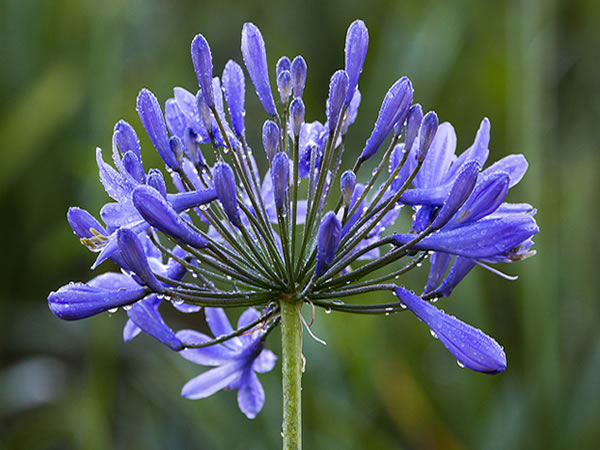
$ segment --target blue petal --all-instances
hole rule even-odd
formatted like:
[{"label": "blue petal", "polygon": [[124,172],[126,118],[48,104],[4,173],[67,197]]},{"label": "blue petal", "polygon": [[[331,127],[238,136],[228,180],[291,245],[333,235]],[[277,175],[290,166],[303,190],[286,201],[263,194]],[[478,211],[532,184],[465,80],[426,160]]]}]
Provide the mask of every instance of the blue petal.
[{"label": "blue petal", "polygon": [[413,183],[416,188],[426,188],[438,186],[443,183],[444,177],[453,161],[456,145],[456,135],[454,129],[450,123],[446,122],[440,125],[434,138],[430,148],[422,166],[415,178]]},{"label": "blue petal", "polygon": [[464,164],[457,176],[446,201],[440,209],[431,226],[434,229],[438,229],[446,225],[459,209],[467,200],[471,195],[476,185],[479,172],[479,164],[473,160]]},{"label": "blue petal", "polygon": [[348,29],[346,37],[345,48],[345,69],[349,78],[349,83],[345,101],[346,105],[351,102],[358,86],[358,82],[363,66],[368,48],[369,36],[367,28],[362,20],[355,20]]},{"label": "blue petal", "polygon": [[123,257],[129,268],[148,286],[154,291],[159,293],[163,292],[163,286],[155,276],[150,267],[141,242],[136,233],[126,228],[120,228],[117,233],[117,238],[120,250]]},{"label": "blue petal", "polygon": [[317,260],[315,272],[315,276],[320,276],[325,273],[333,261],[341,238],[341,223],[334,212],[330,211],[325,215],[320,224],[317,237]]},{"label": "blue petal", "polygon": [[424,294],[428,294],[434,291],[439,285],[449,266],[452,259],[452,255],[438,252],[434,252],[430,257],[430,262],[431,266],[428,278],[426,285],[424,289]]},{"label": "blue petal", "polygon": [[286,195],[289,187],[290,181],[289,171],[290,163],[287,153],[283,152],[280,152],[273,158],[271,170],[271,174],[273,181],[275,205],[278,211],[283,211],[285,206]]},{"label": "blue petal", "polygon": [[143,331],[156,339],[173,350],[177,351],[183,348],[183,344],[181,341],[167,325],[164,321],[158,310],[161,301],[156,295],[152,295],[134,304],[128,312],[129,318]]},{"label": "blue petal", "polygon": [[186,398],[195,399],[206,398],[222,389],[226,388],[234,384],[238,383],[242,373],[244,361],[234,361],[207,371],[186,383],[182,389],[181,395]]},{"label": "blue petal", "polygon": [[257,376],[251,368],[245,370],[241,378],[237,397],[240,410],[250,419],[254,419],[263,407],[265,398],[264,390]]},{"label": "blue petal", "polygon": [[476,265],[474,261],[470,259],[458,256],[457,256],[448,274],[439,288],[435,290],[434,295],[441,297],[446,297],[450,295],[453,290],[466,276]]},{"label": "blue petal", "polygon": [[335,130],[340,119],[340,114],[345,97],[348,90],[349,81],[348,74],[343,70],[337,70],[331,78],[329,88],[329,96],[327,100],[327,109],[326,114],[331,134]]},{"label": "blue petal", "polygon": [[140,213],[149,224],[161,231],[172,236],[176,239],[197,248],[204,248],[208,243],[205,238],[195,231],[188,225],[156,190],[148,186],[140,186],[133,192],[133,203]]},{"label": "blue petal", "polygon": [[77,207],[72,207],[68,209],[67,218],[69,224],[78,238],[89,238],[93,236],[92,229],[103,235],[107,234],[105,229],[94,217],[85,210]]},{"label": "blue petal", "polygon": [[407,113],[412,102],[413,89],[410,80],[404,76],[396,82],[388,91],[382,103],[379,114],[370,137],[367,141],[364,149],[361,155],[361,159],[365,160],[373,156],[377,151],[385,139],[392,130],[397,121],[403,121]]},{"label": "blue petal", "polygon": [[432,305],[403,288],[396,288],[396,294],[402,303],[420,319],[427,324],[445,346],[457,359],[461,363],[472,370],[492,374],[503,372],[506,368],[506,356],[501,346],[492,338],[486,335],[481,331],[439,310]]},{"label": "blue petal", "polygon": [[117,137],[116,143],[121,153],[124,154],[128,151],[133,151],[141,162],[141,156],[139,140],[136,133],[132,126],[128,123],[122,120],[121,120],[114,126],[114,132]]},{"label": "blue petal", "polygon": [[471,160],[479,162],[480,167],[483,167],[488,158],[489,152],[488,148],[490,139],[490,123],[488,119],[484,118],[481,123],[472,146],[470,147],[461,154],[452,165],[446,176],[446,181],[451,181],[456,175],[461,166],[467,161]]},{"label": "blue petal", "polygon": [[218,162],[215,166],[213,172],[213,178],[217,195],[219,200],[222,205],[224,210],[232,224],[239,228],[242,226],[241,220],[239,212],[237,196],[236,179],[232,169],[226,162]]},{"label": "blue petal", "polygon": [[273,117],[277,116],[277,112],[272,94],[268,72],[265,44],[262,36],[258,28],[253,23],[245,23],[243,27],[242,34],[241,49],[244,62],[254,85],[258,96],[266,112]]},{"label": "blue petal", "polygon": [[130,319],[129,318],[123,329],[123,338],[124,342],[128,342],[130,341],[138,335],[142,330]]},{"label": "blue petal", "polygon": [[200,33],[194,37],[191,46],[191,50],[192,60],[199,84],[204,94],[204,96],[209,107],[214,107],[215,103],[212,81],[212,59],[210,49],[207,41]]},{"label": "blue petal", "polygon": [[176,100],[171,98],[166,101],[165,108],[165,117],[168,128],[171,134],[178,137],[183,138],[185,130],[188,125],[188,119],[179,106]]},{"label": "blue petal", "polygon": [[79,320],[108,310],[114,308],[131,304],[143,297],[146,293],[146,289],[142,287],[131,289],[121,289],[113,290],[97,288],[83,283],[71,283],[62,287],[58,291],[50,293],[48,300],[49,306],[54,315],[65,320]]},{"label": "blue petal", "polygon": [[521,180],[528,168],[528,164],[524,156],[519,154],[515,154],[513,155],[508,155],[495,163],[484,171],[483,174],[488,175],[497,171],[509,173],[510,181],[509,187],[516,185]]},{"label": "blue petal", "polygon": [[[216,344],[200,348],[185,348],[180,353],[184,358],[199,365],[210,366],[217,366],[225,364],[233,360],[238,358],[240,352],[229,348],[222,344]],[[198,345],[213,341],[213,338],[194,330],[181,330],[176,333],[177,338],[181,340],[186,345]]]},{"label": "blue petal", "polygon": [[227,103],[232,123],[233,129],[239,138],[245,137],[245,123],[244,119],[245,113],[245,80],[243,72],[240,66],[230,59],[225,66],[222,77],[225,99]]},{"label": "blue petal", "polygon": [[169,143],[169,139],[161,109],[157,99],[148,89],[142,89],[137,99],[137,111],[143,126],[162,159],[172,170],[176,170],[180,167],[171,151]]},{"label": "blue petal", "polygon": [[[507,259],[509,252],[534,235],[539,231],[534,219],[528,215],[508,215],[510,216],[483,219],[465,226],[448,230],[441,230],[426,237],[411,248],[418,250],[434,250],[476,259],[485,258],[497,258],[501,260]],[[402,245],[411,241],[415,236],[411,234],[395,234],[393,237],[397,245]]]},{"label": "blue petal", "polygon": [[306,62],[302,56],[298,55],[294,59],[291,64],[290,70],[292,77],[292,81],[293,87],[294,97],[302,97],[306,82],[307,72],[307,66]]}]

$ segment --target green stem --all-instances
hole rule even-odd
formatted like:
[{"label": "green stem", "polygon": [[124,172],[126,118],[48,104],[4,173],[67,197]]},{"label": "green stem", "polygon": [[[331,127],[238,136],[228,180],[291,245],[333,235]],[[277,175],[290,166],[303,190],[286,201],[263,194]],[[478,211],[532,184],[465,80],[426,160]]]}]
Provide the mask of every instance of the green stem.
[{"label": "green stem", "polygon": [[302,333],[300,313],[302,302],[294,299],[283,298],[280,302],[281,314],[282,360],[283,415],[283,423],[282,427],[283,445],[284,450],[301,450],[301,387],[302,365],[301,361],[302,353]]}]

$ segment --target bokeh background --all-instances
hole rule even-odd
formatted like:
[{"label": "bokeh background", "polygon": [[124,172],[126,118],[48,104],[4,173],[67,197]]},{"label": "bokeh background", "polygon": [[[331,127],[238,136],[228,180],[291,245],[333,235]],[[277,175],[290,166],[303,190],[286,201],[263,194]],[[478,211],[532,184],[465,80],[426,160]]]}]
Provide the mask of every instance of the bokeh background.
[{"label": "bokeh background", "polygon": [[[326,348],[306,337],[307,371],[304,378],[304,448],[310,449],[592,449],[600,442],[600,338],[598,288],[600,161],[599,1],[540,0],[499,2],[430,0],[365,2],[357,0],[278,2],[222,0],[214,2],[139,0],[0,0],[0,229],[2,256],[0,263],[0,449],[275,449],[280,447],[281,400],[279,367],[262,378],[268,400],[257,420],[249,421],[237,409],[234,392],[221,393],[201,402],[179,398],[180,386],[201,370],[143,335],[127,345],[120,338],[126,314],[102,315],[76,324],[56,320],[47,308],[46,293],[71,280],[87,280],[93,256],[75,239],[64,218],[68,207],[76,204],[96,213],[106,200],[94,161],[94,146],[109,148],[113,123],[124,117],[142,133],[134,101],[141,87],[151,88],[163,103],[176,85],[197,89],[188,48],[193,36],[201,31],[211,43],[216,74],[230,57],[241,62],[239,46],[242,23],[252,20],[263,30],[271,66],[279,56],[302,54],[308,62],[307,118],[323,120],[329,75],[342,66],[345,31],[352,19],[363,18],[370,30],[370,47],[360,84],[363,97],[358,123],[350,131],[347,162],[362,149],[387,88],[402,74],[413,79],[416,100],[456,126],[460,150],[469,146],[483,116],[492,122],[491,160],[512,153],[524,153],[531,164],[529,173],[510,194],[510,200],[536,204],[541,233],[536,239],[537,257],[501,268],[521,277],[510,283],[480,269],[473,271],[442,307],[491,334],[505,346],[510,364],[505,374],[491,377],[462,370],[422,324],[410,316],[368,317],[318,313],[313,331],[328,342]],[[247,116],[250,143],[260,149],[258,131],[265,116],[251,88],[247,87]],[[146,135],[143,139],[146,168],[159,163]],[[407,278],[406,284],[423,282],[423,274]],[[268,345],[278,352],[277,331]]]}]

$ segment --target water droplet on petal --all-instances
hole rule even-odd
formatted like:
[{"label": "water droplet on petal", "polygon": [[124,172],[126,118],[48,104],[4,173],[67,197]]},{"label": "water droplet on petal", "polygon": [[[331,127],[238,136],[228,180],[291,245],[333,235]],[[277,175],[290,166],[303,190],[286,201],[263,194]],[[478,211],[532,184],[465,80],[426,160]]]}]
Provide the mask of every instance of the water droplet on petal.
[{"label": "water droplet on petal", "polygon": [[435,339],[438,339],[438,337],[436,333],[432,330],[430,330],[430,332],[431,336]]},{"label": "water droplet on petal", "polygon": [[331,308],[326,308],[325,310],[325,314],[331,314],[332,311]]},{"label": "water droplet on petal", "polygon": [[457,360],[457,364],[461,369],[465,367],[465,366],[461,361]]}]

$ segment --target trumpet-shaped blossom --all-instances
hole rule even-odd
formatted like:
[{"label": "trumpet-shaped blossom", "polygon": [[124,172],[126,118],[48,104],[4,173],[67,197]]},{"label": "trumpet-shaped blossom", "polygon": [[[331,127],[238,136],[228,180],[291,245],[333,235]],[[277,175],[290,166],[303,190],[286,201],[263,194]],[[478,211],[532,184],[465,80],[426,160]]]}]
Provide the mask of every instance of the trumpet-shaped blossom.
[{"label": "trumpet-shaped blossom", "polygon": [[[92,269],[110,260],[119,268],[83,282],[71,282],[48,295],[49,310],[64,320],[77,320],[123,307],[128,317],[122,336],[127,342],[143,332],[194,363],[212,367],[183,386],[183,397],[201,399],[224,389],[237,389],[239,407],[246,416],[254,419],[264,404],[264,390],[256,375],[273,369],[277,357],[265,347],[272,330],[284,320],[284,307],[304,304],[347,313],[384,314],[409,310],[428,326],[460,364],[478,372],[497,373],[506,369],[506,357],[500,345],[481,331],[434,307],[429,300],[449,295],[475,266],[480,266],[502,275],[492,264],[524,260],[534,254],[532,237],[539,231],[531,204],[507,202],[509,190],[523,178],[528,166],[523,155],[509,155],[489,165],[490,122],[483,118],[472,145],[458,155],[454,127],[416,104],[411,80],[402,76],[388,89],[367,141],[361,146],[350,132],[363,98],[357,84],[367,58],[368,32],[363,21],[352,22],[345,39],[345,68],[332,74],[324,109],[315,115],[306,111],[302,96],[307,82],[307,63],[302,56],[279,58],[275,68],[277,96],[272,95],[265,42],[257,26],[248,22],[243,26],[241,44],[243,66],[229,59],[220,78],[213,76],[213,60],[206,37],[197,34],[192,43],[192,60],[199,88],[175,87],[163,106],[149,90],[142,89],[136,101],[141,125],[165,166],[146,169],[142,163],[143,150],[133,126],[121,120],[113,127],[111,163],[105,161],[101,149],[95,150],[100,181],[110,199],[99,211],[100,220],[81,208],[69,208],[67,220],[80,242],[97,255]],[[184,314],[203,313],[212,336],[181,327],[175,319],[169,325],[161,313],[169,304]],[[262,130],[246,130],[246,84],[243,65],[267,115],[252,122],[264,123]],[[420,265],[429,258],[429,274],[421,295],[398,285],[395,280]],[[392,298],[386,303],[375,303],[376,296],[364,296],[365,304],[357,304],[354,295],[382,292]],[[234,330],[227,316],[228,308],[246,308]],[[267,156],[264,168],[256,162],[252,148],[263,148]],[[378,154],[381,159],[370,173],[361,170],[364,162]],[[402,215],[413,224],[400,229]]]}]

